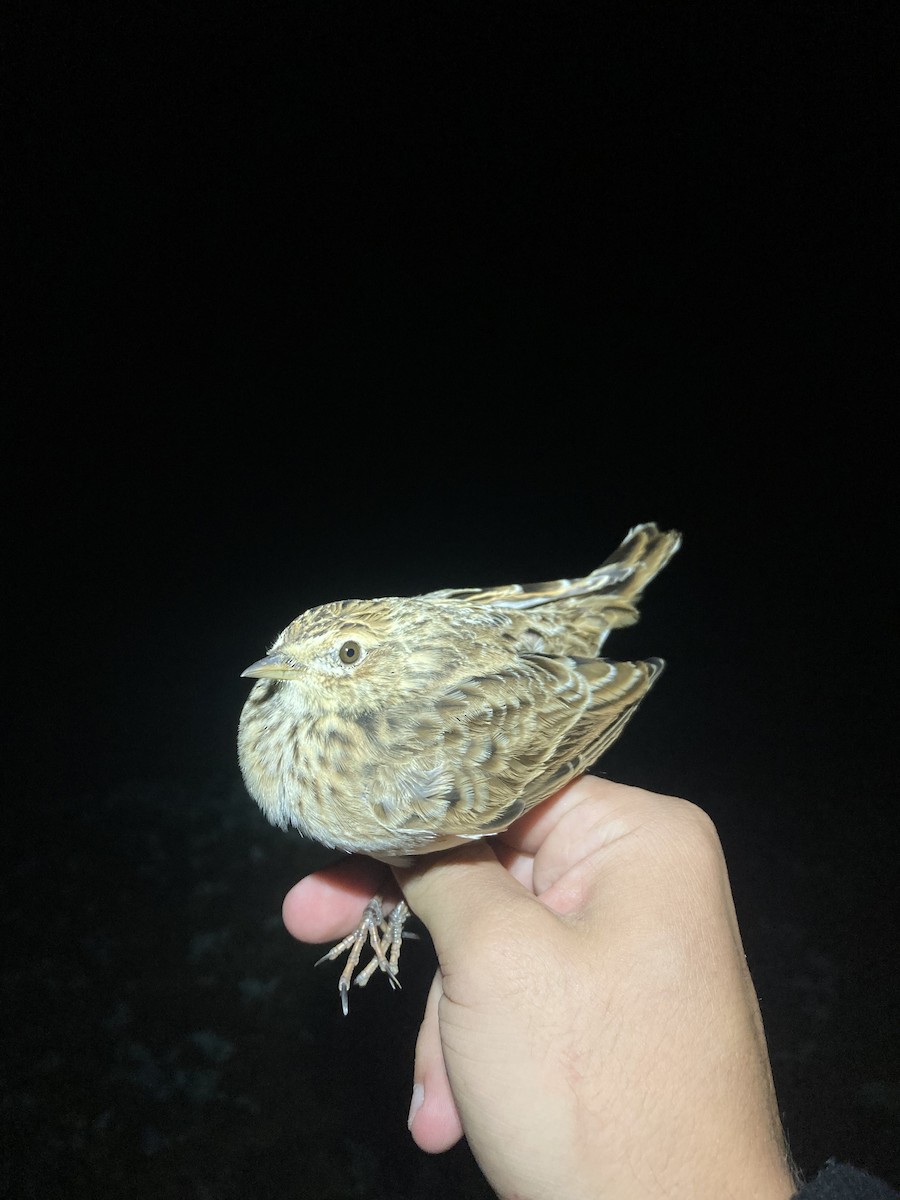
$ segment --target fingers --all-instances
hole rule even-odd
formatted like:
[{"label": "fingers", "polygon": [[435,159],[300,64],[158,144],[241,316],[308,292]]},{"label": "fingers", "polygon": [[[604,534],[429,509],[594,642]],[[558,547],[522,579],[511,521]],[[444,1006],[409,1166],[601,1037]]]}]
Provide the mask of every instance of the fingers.
[{"label": "fingers", "polygon": [[282,913],[285,926],[294,937],[304,942],[315,943],[338,940],[356,926],[367,903],[376,894],[383,896],[386,911],[392,908],[401,895],[387,868],[373,860],[360,857],[352,857],[337,865],[314,873],[297,883],[285,896]]},{"label": "fingers", "polygon": [[[433,856],[411,868],[394,872],[412,909],[428,928],[438,957],[443,983],[442,1014],[458,1006],[471,1009],[484,1004],[495,1004],[499,993],[520,988],[524,977],[547,966],[532,962],[536,949],[553,943],[559,920],[499,862],[489,845],[480,841]],[[512,963],[504,961],[498,971],[498,955],[510,947],[517,949]],[[516,857],[511,864],[516,872],[528,867]]]},{"label": "fingers", "polygon": [[452,945],[464,945],[470,940],[472,930],[484,921],[485,915],[504,903],[514,903],[529,893],[501,866],[491,847],[482,840],[432,856],[425,856],[412,867],[394,872],[412,909],[428,927],[439,951]]},{"label": "fingers", "polygon": [[[315,944],[339,939],[356,926],[366,904],[376,893],[383,898],[385,911],[389,912],[401,897],[401,892],[386,866],[364,856],[352,856],[345,861],[306,876],[289,890],[283,901],[282,918],[289,933],[300,941]],[[530,890],[532,861],[531,856],[499,844],[495,844],[496,857],[513,877]]]},{"label": "fingers", "polygon": [[504,835],[510,853],[531,858],[531,887],[544,904],[561,915],[583,912],[592,906],[613,904],[624,886],[624,903],[629,904],[636,885],[643,887],[642,881],[632,878],[634,864],[640,860],[642,876],[648,884],[653,870],[668,871],[677,855],[677,844],[688,829],[694,833],[702,826],[712,827],[703,814],[685,801],[586,775],[572,783],[514,824]]},{"label": "fingers", "polygon": [[585,775],[576,779],[520,818],[500,836],[507,845],[523,853],[535,855],[564,818],[570,813],[586,804],[590,805],[596,820],[608,822],[616,817],[628,818],[649,801],[655,802],[667,798],[633,787],[590,775]]},{"label": "fingers", "polygon": [[[425,879],[443,895],[442,881],[450,864],[462,863],[462,873],[454,868],[454,882],[448,894],[448,909],[460,929],[461,908],[470,901],[473,919],[483,912],[485,904],[495,903],[513,881],[527,892],[540,896],[543,904],[562,916],[581,910],[591,897],[615,888],[613,847],[641,829],[641,842],[645,842],[648,826],[658,828],[664,841],[679,818],[673,806],[697,812],[683,802],[587,775],[570,784],[523,817],[500,836],[437,856],[424,856],[412,871],[398,873],[413,908],[427,923],[420,884]],[[401,894],[382,865],[357,855],[341,863],[307,877],[288,892],[283,907],[285,926],[299,940],[317,943],[340,938],[355,926],[365,905],[374,894],[382,894],[388,910]],[[604,856],[603,871],[598,871],[597,855]],[[505,869],[506,879],[497,869],[498,863]]]},{"label": "fingers", "polygon": [[432,983],[417,1043],[414,1076],[414,1085],[409,1118],[409,1127],[415,1142],[423,1150],[430,1153],[440,1153],[452,1147],[462,1136],[462,1125],[452,1094],[444,1060],[439,1023],[439,1004],[443,993],[441,974],[437,972]]},{"label": "fingers", "polygon": [[568,811],[583,802],[586,793],[594,792],[595,785],[602,785],[607,782],[590,776],[581,776],[564,787],[514,822],[508,829],[498,836],[497,840],[512,849],[532,856],[538,851],[548,835]]},{"label": "fingers", "polygon": [[[318,943],[341,938],[357,924],[365,904],[377,893],[385,897],[387,909],[399,899],[400,893],[386,869],[376,861],[360,856],[354,856],[304,878],[287,893],[283,905],[283,918],[288,931],[300,941]],[[483,858],[492,856],[528,891],[534,891],[533,868],[534,856],[565,815],[583,804],[586,798],[597,799],[597,789],[634,791],[600,780],[583,778],[568,786],[520,819],[507,832],[483,845]],[[545,857],[542,891],[548,887],[553,872],[546,873],[554,861]],[[566,861],[566,851],[561,849],[561,861]]]}]

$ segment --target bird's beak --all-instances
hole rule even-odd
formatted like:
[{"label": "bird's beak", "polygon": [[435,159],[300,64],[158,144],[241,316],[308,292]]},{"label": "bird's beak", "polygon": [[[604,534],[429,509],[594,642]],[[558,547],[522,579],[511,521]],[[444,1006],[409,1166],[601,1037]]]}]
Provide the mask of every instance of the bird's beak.
[{"label": "bird's beak", "polygon": [[296,676],[297,668],[296,663],[288,656],[282,653],[274,653],[255,662],[241,673],[241,677],[288,679]]}]

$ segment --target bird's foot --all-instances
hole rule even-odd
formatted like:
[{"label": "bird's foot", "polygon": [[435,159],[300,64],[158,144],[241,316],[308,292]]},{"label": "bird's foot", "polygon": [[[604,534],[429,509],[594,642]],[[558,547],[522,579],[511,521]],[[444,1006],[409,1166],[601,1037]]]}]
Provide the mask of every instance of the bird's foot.
[{"label": "bird's foot", "polygon": [[[316,964],[334,960],[349,950],[349,956],[338,984],[343,1012],[346,1017],[349,1007],[349,987],[352,982],[361,987],[365,986],[376,970],[386,973],[392,988],[400,988],[398,972],[404,925],[409,915],[409,909],[405,901],[399,901],[388,916],[384,916],[381,896],[375,896],[366,906],[362,919],[356,929],[319,959]],[[373,951],[373,957],[363,969],[353,978],[363,950],[368,941]]]}]

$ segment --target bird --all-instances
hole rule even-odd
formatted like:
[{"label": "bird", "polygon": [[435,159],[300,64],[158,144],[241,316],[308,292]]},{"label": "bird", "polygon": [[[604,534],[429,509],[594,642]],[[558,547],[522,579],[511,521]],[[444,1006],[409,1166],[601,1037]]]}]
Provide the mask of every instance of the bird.
[{"label": "bird", "polygon": [[[664,668],[662,658],[621,663],[599,656],[609,631],[636,623],[641,593],[681,545],[681,534],[646,523],[635,526],[603,564],[582,578],[484,588],[447,588],[416,596],[329,602],[302,613],[280,633],[266,655],[241,672],[255,682],[245,702],[238,726],[238,758],[246,789],[273,825],[297,831],[331,849],[363,854],[397,867],[409,866],[415,857],[503,832],[512,822],[589,768],[612,745]],[[359,926],[318,961],[349,955],[338,985],[345,1016],[351,981],[363,987],[377,969],[398,987],[399,955],[409,909],[403,900],[385,917],[381,895],[368,903]],[[367,943],[372,948],[372,960],[353,977]]]}]

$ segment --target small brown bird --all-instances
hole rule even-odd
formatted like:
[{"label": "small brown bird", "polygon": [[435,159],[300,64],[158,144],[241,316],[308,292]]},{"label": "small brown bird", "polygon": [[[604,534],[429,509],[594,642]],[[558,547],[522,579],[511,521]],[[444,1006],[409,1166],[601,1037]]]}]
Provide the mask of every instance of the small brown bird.
[{"label": "small brown bird", "polygon": [[[613,743],[664,666],[659,658],[620,663],[597,657],[609,631],[638,620],[636,604],[644,589],[680,546],[680,535],[645,523],[632,529],[616,552],[586,578],[482,589],[446,589],[415,597],[339,601],[311,609],[294,620],[276,640],[269,654],[242,672],[258,680],[244,705],[238,733],[239,760],[247,789],[274,825],[296,828],[325,846],[367,855],[393,865],[409,865],[410,858],[501,831],[586,769]],[[402,901],[386,919],[375,896],[358,928],[324,957],[329,960],[351,951],[338,985],[345,1014],[348,1008],[348,988],[367,940],[375,955],[355,981],[363,986],[379,967],[395,987],[402,934],[408,909]]]}]

